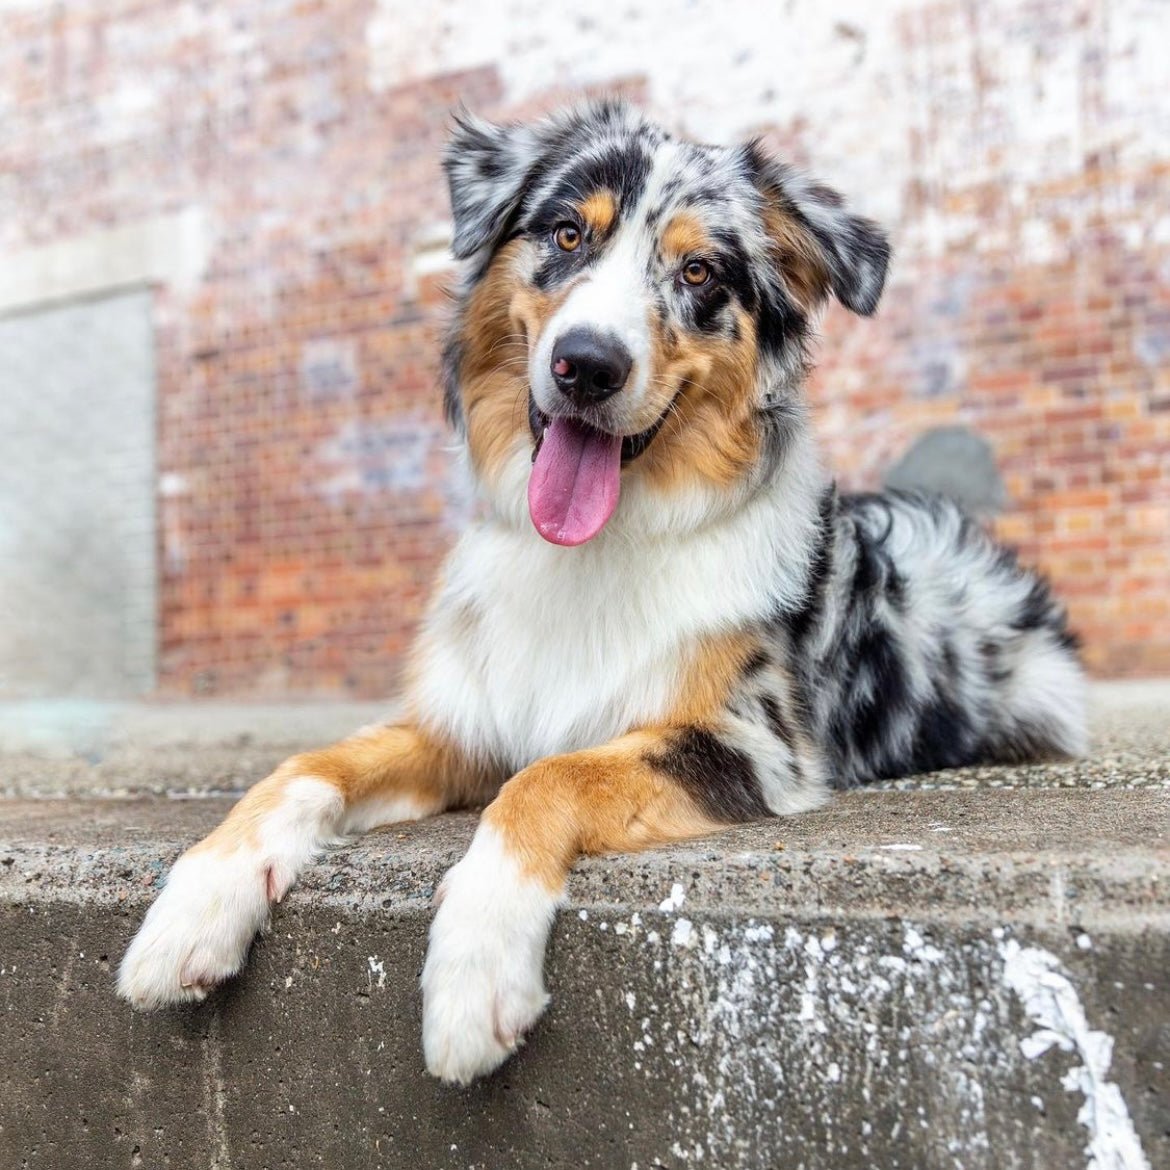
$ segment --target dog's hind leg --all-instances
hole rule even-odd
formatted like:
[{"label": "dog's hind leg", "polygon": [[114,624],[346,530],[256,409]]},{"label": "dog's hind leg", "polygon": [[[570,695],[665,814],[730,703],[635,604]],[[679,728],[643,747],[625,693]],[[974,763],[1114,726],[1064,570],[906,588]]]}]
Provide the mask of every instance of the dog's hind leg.
[{"label": "dog's hind leg", "polygon": [[467,855],[445,876],[422,978],[424,998],[423,1041],[429,1072],[449,1082],[464,1083],[495,1068],[510,1054],[544,1009],[543,958],[555,911],[561,901],[570,868],[579,855],[629,851],[710,832],[729,823],[769,815],[761,799],[745,747],[711,726],[636,731],[601,747],[544,759],[509,779],[484,814]]},{"label": "dog's hind leg", "polygon": [[280,901],[306,863],[330,841],[385,823],[422,818],[477,797],[484,776],[453,749],[410,726],[370,728],[329,748],[295,755],[248,791],[214,831],[179,857],[121,963],[117,991],[137,1007],[151,1008],[199,998],[241,969],[254,936],[267,920],[271,903]]}]

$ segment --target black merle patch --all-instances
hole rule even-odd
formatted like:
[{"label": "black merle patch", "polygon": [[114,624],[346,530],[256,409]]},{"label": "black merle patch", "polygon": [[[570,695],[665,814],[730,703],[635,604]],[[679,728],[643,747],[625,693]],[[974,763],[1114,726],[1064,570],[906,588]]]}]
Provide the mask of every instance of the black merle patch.
[{"label": "black merle patch", "polygon": [[543,196],[539,205],[528,211],[524,218],[526,229],[532,231],[550,230],[559,222],[565,219],[584,198],[597,191],[608,190],[615,196],[620,216],[621,208],[633,206],[640,198],[650,174],[653,162],[652,156],[642,143],[636,141],[606,146],[599,154],[588,156],[559,174],[552,190]]},{"label": "black merle patch", "polygon": [[770,816],[770,812],[764,800],[753,764],[746,754],[729,745],[713,732],[699,727],[691,727],[672,733],[664,750],[647,756],[647,762],[657,770],[666,773],[679,782],[702,810],[714,820],[731,823]]},{"label": "black merle patch", "polygon": [[748,657],[741,670],[741,674],[745,679],[749,679],[765,670],[772,662],[771,656],[762,648],[756,648]]},{"label": "black merle patch", "polygon": [[546,254],[542,262],[533,275],[532,281],[534,286],[543,291],[554,288],[588,265],[593,256],[588,244],[582,244],[579,252],[568,253],[550,244],[546,249]]},{"label": "black merle patch", "polygon": [[949,696],[939,695],[925,703],[919,715],[910,761],[892,769],[889,774],[896,775],[908,772],[926,772],[961,766],[970,762],[973,744],[971,724],[967,713]]},{"label": "black merle patch", "polygon": [[876,223],[846,210],[842,197],[830,188],[806,182],[790,167],[768,157],[758,141],[742,148],[740,159],[741,172],[755,185],[764,198],[779,208],[797,224],[817,251],[833,293],[843,305],[862,316],[874,313],[883,288],[891,252],[887,237]]},{"label": "black merle patch", "polygon": [[443,392],[443,405],[444,415],[449,425],[456,429],[461,428],[463,419],[461,385],[461,367],[463,359],[463,348],[458,331],[452,330],[449,334],[443,347],[441,362],[441,376]]}]

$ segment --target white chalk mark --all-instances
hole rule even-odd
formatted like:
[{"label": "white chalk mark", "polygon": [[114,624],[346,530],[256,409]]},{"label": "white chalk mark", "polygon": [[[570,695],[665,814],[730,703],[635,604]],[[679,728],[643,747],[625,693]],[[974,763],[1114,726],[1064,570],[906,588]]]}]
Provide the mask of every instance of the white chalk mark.
[{"label": "white chalk mark", "polygon": [[1090,1029],[1076,989],[1053,954],[1037,947],[1023,948],[1013,939],[999,945],[1004,962],[1004,981],[1017,994],[1026,1013],[1039,1029],[1019,1042],[1025,1058],[1033,1061],[1053,1047],[1077,1055],[1083,1063],[1070,1069],[1061,1080],[1066,1091],[1079,1091],[1085,1099],[1077,1118],[1089,1133],[1087,1170],[1151,1170],[1118,1085],[1107,1080],[1114,1042],[1107,1033]]}]

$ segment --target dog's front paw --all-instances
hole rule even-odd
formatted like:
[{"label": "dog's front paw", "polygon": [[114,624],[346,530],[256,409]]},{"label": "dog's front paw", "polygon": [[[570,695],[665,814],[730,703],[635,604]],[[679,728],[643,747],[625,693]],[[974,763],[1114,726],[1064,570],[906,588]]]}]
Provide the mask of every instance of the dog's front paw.
[{"label": "dog's front paw", "polygon": [[143,1010],[205,998],[209,991],[241,969],[254,936],[268,917],[271,876],[258,858],[246,850],[227,855],[203,848],[180,857],[168,876],[163,892],[151,907],[120,965],[117,987],[119,995]]},{"label": "dog's front paw", "polygon": [[521,1044],[524,1035],[542,1013],[548,1001],[543,982],[544,951],[559,897],[540,882],[524,874],[491,825],[481,825],[467,855],[447,875],[440,890],[440,905],[433,923],[423,975],[423,1044],[428,1072],[446,1082],[465,1084],[499,1066]]}]

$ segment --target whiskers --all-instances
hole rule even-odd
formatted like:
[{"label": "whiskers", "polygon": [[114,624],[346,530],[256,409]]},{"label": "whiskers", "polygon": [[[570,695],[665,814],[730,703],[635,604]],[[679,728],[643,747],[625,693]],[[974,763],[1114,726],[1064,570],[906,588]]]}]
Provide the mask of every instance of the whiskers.
[{"label": "whiskers", "polygon": [[490,358],[502,346],[508,344],[517,344],[525,346],[525,356],[524,360],[527,360],[527,333],[515,333],[501,334],[487,351],[485,357]]}]

